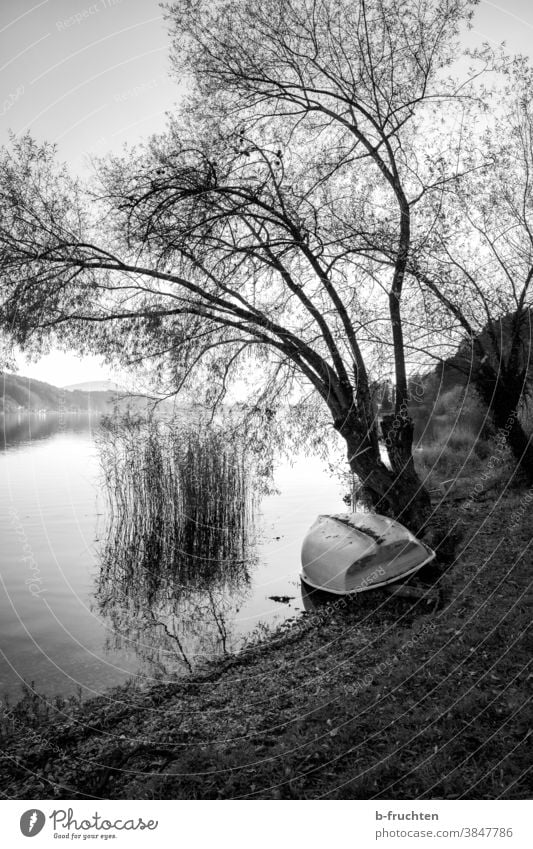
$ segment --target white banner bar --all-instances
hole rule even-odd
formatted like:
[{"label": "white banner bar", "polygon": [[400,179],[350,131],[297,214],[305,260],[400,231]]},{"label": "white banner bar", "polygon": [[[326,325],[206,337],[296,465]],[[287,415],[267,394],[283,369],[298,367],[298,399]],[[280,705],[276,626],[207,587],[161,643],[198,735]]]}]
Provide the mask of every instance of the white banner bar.
[{"label": "white banner bar", "polygon": [[270,849],[281,847],[299,847],[307,849],[384,847],[432,848],[443,847],[504,847],[508,849],[532,849],[533,803],[528,801],[358,801],[142,801],[4,801],[0,803],[2,845],[6,847],[32,846],[39,847],[57,846],[68,841],[80,844],[143,847],[192,847],[199,849]]}]

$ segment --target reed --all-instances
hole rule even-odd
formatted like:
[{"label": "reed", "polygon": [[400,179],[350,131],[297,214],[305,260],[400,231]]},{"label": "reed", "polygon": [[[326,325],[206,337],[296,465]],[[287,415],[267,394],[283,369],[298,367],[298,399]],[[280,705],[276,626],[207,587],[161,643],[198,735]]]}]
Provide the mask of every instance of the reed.
[{"label": "reed", "polygon": [[247,456],[238,440],[228,438],[222,429],[207,425],[129,416],[103,420],[97,439],[108,502],[108,522],[96,594],[99,611],[111,619],[115,646],[134,641],[137,653],[142,645],[151,664],[161,650],[178,655],[190,667],[190,651],[209,656],[227,648],[229,611],[241,602],[249,584],[249,565],[253,562],[251,538],[253,523],[253,497]]},{"label": "reed", "polygon": [[245,455],[237,441],[229,441],[222,430],[197,423],[185,427],[181,422],[129,416],[104,420],[97,438],[109,507],[108,547],[112,550],[112,557],[137,570],[144,567],[178,575],[190,589],[231,581],[234,574],[240,576],[248,545],[248,532],[252,516],[250,477]]}]

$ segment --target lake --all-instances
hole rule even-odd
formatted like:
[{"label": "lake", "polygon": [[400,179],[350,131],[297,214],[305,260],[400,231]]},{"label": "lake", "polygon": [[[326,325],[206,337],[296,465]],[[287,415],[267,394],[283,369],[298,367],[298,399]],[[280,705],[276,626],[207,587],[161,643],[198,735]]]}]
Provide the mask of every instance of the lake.
[{"label": "lake", "polygon": [[[147,683],[166,680],[194,665],[198,656],[208,657],[239,648],[250,634],[263,625],[273,626],[302,612],[303,606],[299,577],[301,544],[304,534],[319,513],[344,511],[342,484],[327,474],[321,460],[311,457],[295,457],[293,463],[280,462],[273,476],[279,494],[262,497],[255,520],[253,554],[246,566],[246,577],[221,591],[187,594],[177,601],[176,587],[144,586],[132,579],[126,589],[109,570],[102,576],[102,558],[108,520],[102,472],[94,436],[100,419],[74,414],[47,414],[38,416],[10,415],[0,416],[0,515],[2,544],[0,554],[0,696],[19,697],[23,681],[50,695],[80,693],[85,699],[134,677]],[[273,601],[270,597],[291,597],[288,603]]]}]

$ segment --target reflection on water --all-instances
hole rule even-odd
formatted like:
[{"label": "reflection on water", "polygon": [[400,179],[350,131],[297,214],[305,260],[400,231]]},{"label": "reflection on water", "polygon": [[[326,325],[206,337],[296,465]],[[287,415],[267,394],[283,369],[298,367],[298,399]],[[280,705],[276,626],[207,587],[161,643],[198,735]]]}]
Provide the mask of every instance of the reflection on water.
[{"label": "reflection on water", "polygon": [[336,597],[329,593],[312,587],[302,580],[301,583],[301,592],[303,607],[306,612],[314,612],[332,604],[338,603],[343,597]]},{"label": "reflection on water", "polygon": [[[277,464],[274,484],[279,492],[265,495],[255,508],[253,534],[248,533],[251,517],[249,470],[241,457],[240,466],[213,442],[207,453],[189,439],[175,442],[173,453],[158,453],[155,439],[146,443],[156,460],[144,469],[138,455],[123,441],[116,472],[123,473],[122,460],[129,460],[128,484],[115,490],[124,501],[110,513],[100,455],[94,440],[101,419],[80,414],[12,415],[0,416],[0,540],[0,693],[18,697],[22,681],[33,682],[40,692],[69,694],[81,687],[85,698],[137,675],[147,682],[193,666],[196,654],[210,656],[237,648],[261,623],[278,624],[302,610],[299,581],[301,540],[319,512],[341,512],[342,488],[325,472],[321,461],[308,456]],[[232,499],[205,498],[206,479],[216,488],[232,492]],[[171,464],[173,480],[166,474],[164,463]],[[146,479],[147,467],[159,469]],[[145,500],[133,504],[136,491]]]},{"label": "reflection on water", "polygon": [[101,417],[82,413],[73,414],[69,413],[55,413],[51,413],[30,415],[23,413],[0,415],[0,451],[46,439],[62,430],[75,433],[82,433],[90,429],[91,423],[96,425]]},{"label": "reflection on water", "polygon": [[234,648],[237,642],[231,623],[249,588],[248,581],[223,591],[216,587],[206,587],[201,591],[190,589],[179,582],[179,577],[165,573],[159,569],[152,572],[137,570],[134,579],[117,569],[109,569],[102,572],[96,595],[99,612],[109,619],[112,626],[106,645],[109,650],[117,651],[134,647],[136,654],[150,665],[152,677],[168,676],[185,668],[190,670],[202,660],[212,658]]}]

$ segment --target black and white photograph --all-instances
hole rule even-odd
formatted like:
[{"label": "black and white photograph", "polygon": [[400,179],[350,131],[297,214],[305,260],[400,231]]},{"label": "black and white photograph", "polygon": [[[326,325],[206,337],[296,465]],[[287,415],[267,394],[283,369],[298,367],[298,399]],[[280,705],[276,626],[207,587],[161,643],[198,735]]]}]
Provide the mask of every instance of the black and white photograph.
[{"label": "black and white photograph", "polygon": [[[314,807],[280,807],[320,822],[318,801],[365,801],[349,826],[353,847],[485,842],[510,848],[530,845],[511,814],[532,797],[533,357],[533,7],[523,0],[98,0],[4,0],[0,9],[0,784],[2,821],[21,839],[100,838],[165,845],[159,813],[178,818],[189,801],[299,801]],[[263,809],[247,836],[275,827]],[[368,811],[369,841],[357,836],[356,819]],[[240,846],[224,831],[219,846]],[[221,805],[197,815],[215,820]]]}]

